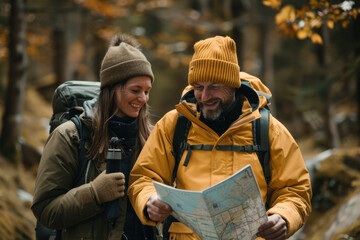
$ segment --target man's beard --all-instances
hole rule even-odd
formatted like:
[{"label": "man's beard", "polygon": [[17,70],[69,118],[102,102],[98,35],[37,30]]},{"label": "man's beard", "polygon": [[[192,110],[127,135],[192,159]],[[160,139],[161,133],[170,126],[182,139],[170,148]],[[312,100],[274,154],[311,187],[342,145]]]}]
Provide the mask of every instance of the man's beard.
[{"label": "man's beard", "polygon": [[221,101],[220,99],[220,103],[216,109],[212,110],[208,110],[204,108],[203,103],[199,103],[199,107],[205,119],[212,120],[216,120],[220,117],[223,112],[230,108],[230,107],[233,103],[233,98],[230,98],[226,101]]},{"label": "man's beard", "polygon": [[203,104],[201,103],[199,103],[199,106],[202,113],[205,119],[212,120],[214,120],[218,119],[223,111],[223,109],[222,104],[218,104],[220,105],[215,109],[213,110],[208,110],[204,109]]}]

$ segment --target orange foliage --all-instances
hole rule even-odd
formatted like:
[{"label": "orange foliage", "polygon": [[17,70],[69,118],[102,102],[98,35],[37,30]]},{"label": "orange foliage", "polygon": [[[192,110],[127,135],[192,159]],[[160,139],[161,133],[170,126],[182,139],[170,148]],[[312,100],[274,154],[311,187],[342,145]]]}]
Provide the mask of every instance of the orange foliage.
[{"label": "orange foliage", "polygon": [[8,50],[7,46],[8,42],[8,29],[2,26],[0,26],[0,30],[1,34],[0,35],[0,62],[4,61],[8,54]]},{"label": "orange foliage", "polygon": [[263,4],[274,9],[279,10],[275,17],[275,21],[279,29],[283,31],[285,35],[295,36],[300,39],[310,38],[313,43],[318,44],[322,44],[322,37],[315,31],[322,26],[326,26],[330,29],[334,29],[336,23],[340,23],[340,27],[346,28],[352,19],[356,19],[358,14],[360,12],[360,8],[353,8],[354,1],[345,1],[339,4],[333,4],[326,0],[310,0],[308,4],[301,7],[301,9],[297,9],[292,5],[288,4],[282,7],[282,0],[262,0]]},{"label": "orange foliage", "polygon": [[133,4],[134,1],[119,1],[115,4],[111,2],[107,1],[91,0],[78,0],[77,3],[82,5],[86,8],[91,10],[104,16],[108,18],[112,18],[124,17],[128,15],[129,13],[126,8],[128,4]]},{"label": "orange foliage", "polygon": [[[142,2],[139,2],[135,0],[120,0],[112,1],[106,0],[108,1],[98,0],[76,0],[77,3],[80,4],[86,8],[91,10],[96,13],[100,14],[107,18],[112,19],[128,16],[134,9],[140,12],[145,12],[145,11],[157,8],[161,8],[170,6],[170,2],[167,0],[158,0]],[[129,8],[131,7],[135,8],[131,11]]]}]

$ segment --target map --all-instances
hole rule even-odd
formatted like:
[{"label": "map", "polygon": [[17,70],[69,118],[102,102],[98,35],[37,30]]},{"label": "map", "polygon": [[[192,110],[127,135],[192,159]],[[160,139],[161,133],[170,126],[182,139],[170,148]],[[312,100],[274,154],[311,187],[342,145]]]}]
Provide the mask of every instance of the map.
[{"label": "map", "polygon": [[236,239],[249,240],[256,239],[256,234],[258,231],[258,227],[267,221],[267,215],[257,183],[252,170],[251,165],[247,165],[232,176],[217,184],[203,191],[188,191],[174,188],[157,182],[153,182],[160,199],[172,207],[173,211],[172,215],[181,222],[193,230],[202,239]]}]

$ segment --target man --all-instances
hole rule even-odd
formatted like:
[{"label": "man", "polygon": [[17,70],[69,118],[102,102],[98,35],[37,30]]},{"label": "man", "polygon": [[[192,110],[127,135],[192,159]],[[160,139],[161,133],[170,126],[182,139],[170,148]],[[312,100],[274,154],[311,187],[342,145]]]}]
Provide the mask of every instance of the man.
[{"label": "man", "polygon": [[[241,77],[270,94],[269,90],[256,78],[248,74],[240,72],[237,59],[235,43],[231,38],[218,36],[197,42],[194,46],[195,52],[189,66],[188,82],[193,88],[195,100],[186,99],[176,106],[176,110],[170,111],[157,123],[134,166],[130,176],[129,198],[137,214],[144,224],[155,225],[166,219],[172,212],[171,207],[159,200],[152,182],[156,181],[187,190],[201,191],[229,177],[248,164],[251,164],[263,198],[263,202],[268,204],[268,221],[259,227],[257,236],[267,239],[284,239],[295,233],[304,223],[311,210],[310,200],[312,195],[309,175],[304,163],[300,150],[289,132],[278,120],[270,115],[269,131],[271,182],[266,183],[260,162],[255,152],[238,152],[217,150],[215,146],[226,145],[253,145],[252,123],[261,116],[258,108],[266,105],[266,101],[256,94],[254,99],[254,89],[242,87]],[[172,152],[172,144],[178,113],[182,114],[191,121],[187,142],[191,145],[201,144],[214,145],[213,151],[192,150],[191,157],[186,167],[182,165],[185,160],[186,150],[180,162],[175,183],[171,181],[175,162]],[[177,239],[200,239],[193,231],[182,223],[176,222],[169,227],[170,237]]]}]

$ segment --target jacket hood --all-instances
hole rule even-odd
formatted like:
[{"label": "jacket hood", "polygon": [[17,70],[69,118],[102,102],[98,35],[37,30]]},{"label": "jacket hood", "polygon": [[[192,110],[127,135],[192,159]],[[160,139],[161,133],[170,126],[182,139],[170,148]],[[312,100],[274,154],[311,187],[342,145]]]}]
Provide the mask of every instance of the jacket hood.
[{"label": "jacket hood", "polygon": [[269,104],[271,104],[270,103],[272,96],[271,92],[267,86],[258,78],[245,72],[240,72],[240,76],[242,84],[241,86],[246,85],[247,85],[254,89],[257,93],[259,97],[259,108],[261,108]]},{"label": "jacket hood", "polygon": [[85,101],[83,105],[84,110],[86,118],[90,118],[92,117],[93,107],[94,107],[96,103],[98,98],[96,97],[90,100]]},{"label": "jacket hood", "polygon": [[90,100],[84,101],[84,102],[82,107],[83,111],[80,116],[81,119],[85,125],[89,128],[91,128],[92,122],[92,117],[93,109],[95,105],[97,102],[98,98],[96,97]]}]

